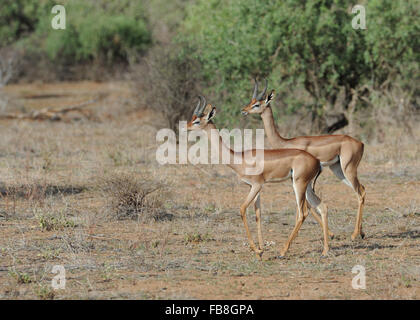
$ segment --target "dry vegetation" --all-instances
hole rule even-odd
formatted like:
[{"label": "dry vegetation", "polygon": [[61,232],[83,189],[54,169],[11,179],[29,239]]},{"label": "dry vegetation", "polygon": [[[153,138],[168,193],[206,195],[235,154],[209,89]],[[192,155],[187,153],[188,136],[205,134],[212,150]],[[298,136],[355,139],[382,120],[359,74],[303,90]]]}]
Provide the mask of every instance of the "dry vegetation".
[{"label": "dry vegetation", "polygon": [[[272,299],[420,299],[420,196],[419,129],[414,127],[414,138],[408,138],[405,132],[395,127],[384,127],[383,143],[367,143],[360,171],[360,179],[366,185],[367,197],[364,218],[365,239],[352,242],[350,238],[355,219],[357,200],[352,191],[326,171],[316,185],[329,207],[330,227],[337,237],[331,241],[331,255],[325,259],[320,259],[322,245],[320,228],[311,216],[306,220],[286,259],[274,259],[291,230],[294,222],[295,202],[289,182],[265,186],[262,194],[263,228],[266,247],[263,262],[257,261],[248,247],[238,208],[248,188],[238,182],[233,172],[222,166],[159,166],[155,160],[155,134],[161,124],[150,110],[137,110],[136,98],[126,83],[84,83],[44,85],[12,85],[5,88],[9,98],[23,111],[30,111],[49,106],[57,107],[80,103],[106,91],[108,97],[87,108],[96,115],[90,119],[70,113],[60,122],[41,121],[1,120],[0,128],[0,299],[124,298],[145,299],[233,298]],[[54,291],[51,287],[53,265],[65,265],[67,278],[66,289]],[[351,286],[353,265],[366,266],[367,290],[354,290]],[[248,217],[255,237],[256,231],[252,209]]]}]

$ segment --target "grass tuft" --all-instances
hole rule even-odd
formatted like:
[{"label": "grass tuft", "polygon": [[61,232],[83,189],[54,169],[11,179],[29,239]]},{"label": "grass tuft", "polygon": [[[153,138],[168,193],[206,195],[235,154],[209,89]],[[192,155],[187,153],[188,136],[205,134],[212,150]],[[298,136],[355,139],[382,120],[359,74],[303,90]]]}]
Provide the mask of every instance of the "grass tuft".
[{"label": "grass tuft", "polygon": [[65,228],[72,228],[76,227],[76,225],[74,221],[70,220],[64,215],[62,214],[56,215],[49,213],[47,214],[41,214],[37,216],[40,228],[44,231],[58,230],[62,230]]},{"label": "grass tuft", "polygon": [[103,189],[107,196],[108,207],[110,210],[110,216],[116,220],[133,219],[138,219],[142,221],[150,221],[171,220],[173,215],[166,212],[163,199],[167,199],[169,194],[166,186],[161,182],[145,176],[138,178],[126,174],[116,175],[104,180]]},{"label": "grass tuft", "polygon": [[34,281],[32,279],[27,273],[16,271],[18,270],[9,270],[9,273],[8,271],[9,276],[15,279],[18,284],[28,284]]}]

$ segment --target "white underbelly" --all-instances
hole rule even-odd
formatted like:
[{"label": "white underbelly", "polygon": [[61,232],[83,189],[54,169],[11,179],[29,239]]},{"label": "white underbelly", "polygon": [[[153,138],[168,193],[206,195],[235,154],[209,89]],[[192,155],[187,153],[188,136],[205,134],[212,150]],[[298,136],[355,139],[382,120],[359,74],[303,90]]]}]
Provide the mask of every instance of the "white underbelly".
[{"label": "white underbelly", "polygon": [[338,162],[339,161],[339,157],[337,154],[337,156],[333,158],[333,159],[329,161],[323,162],[320,163],[322,167],[327,167],[332,165]]},{"label": "white underbelly", "polygon": [[282,182],[292,177],[292,170],[290,170],[288,175],[284,177],[280,178],[276,178],[266,181],[268,183],[277,183]]}]

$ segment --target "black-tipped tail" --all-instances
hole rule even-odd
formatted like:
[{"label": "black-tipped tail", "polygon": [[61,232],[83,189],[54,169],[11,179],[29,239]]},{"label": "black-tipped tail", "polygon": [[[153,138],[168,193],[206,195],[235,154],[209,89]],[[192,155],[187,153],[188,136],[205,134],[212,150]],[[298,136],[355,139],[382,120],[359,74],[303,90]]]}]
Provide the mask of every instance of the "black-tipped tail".
[{"label": "black-tipped tail", "polygon": [[322,171],[322,167],[323,166],[319,165],[319,169],[317,174],[313,180],[312,185],[312,189],[315,193],[315,185],[318,178]]}]

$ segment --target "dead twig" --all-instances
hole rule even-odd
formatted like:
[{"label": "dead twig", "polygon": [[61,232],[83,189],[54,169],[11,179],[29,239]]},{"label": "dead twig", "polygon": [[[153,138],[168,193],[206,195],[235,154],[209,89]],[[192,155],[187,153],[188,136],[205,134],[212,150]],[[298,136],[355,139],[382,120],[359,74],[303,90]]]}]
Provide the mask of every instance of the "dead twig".
[{"label": "dead twig", "polygon": [[43,120],[58,121],[62,120],[64,115],[70,112],[78,112],[86,117],[90,117],[90,111],[83,108],[89,105],[95,103],[105,98],[108,95],[103,93],[97,96],[97,97],[87,101],[77,104],[60,108],[49,108],[47,107],[40,110],[35,110],[29,113],[21,114],[8,113],[6,114],[0,114],[0,119],[7,119],[30,120]]}]

